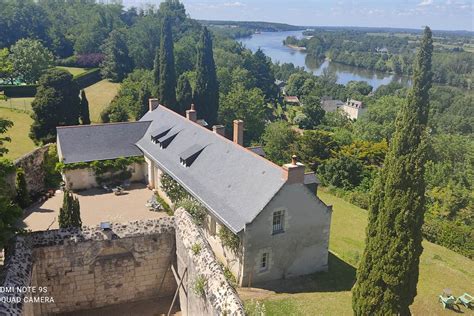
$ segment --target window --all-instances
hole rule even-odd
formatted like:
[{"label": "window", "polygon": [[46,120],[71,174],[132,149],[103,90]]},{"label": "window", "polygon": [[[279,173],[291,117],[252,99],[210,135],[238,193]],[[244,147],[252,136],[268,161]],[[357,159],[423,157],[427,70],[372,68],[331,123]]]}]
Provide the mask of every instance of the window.
[{"label": "window", "polygon": [[267,270],[268,268],[269,253],[263,253],[261,258],[260,267],[260,271],[262,272]]},{"label": "window", "polygon": [[285,211],[281,210],[273,213],[273,234],[283,233],[284,229],[283,225],[284,221],[284,212]]}]

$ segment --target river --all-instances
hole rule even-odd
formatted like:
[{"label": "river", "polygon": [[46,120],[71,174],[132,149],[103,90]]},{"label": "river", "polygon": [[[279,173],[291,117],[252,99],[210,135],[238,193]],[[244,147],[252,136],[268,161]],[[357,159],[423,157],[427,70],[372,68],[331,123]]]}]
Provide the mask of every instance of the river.
[{"label": "river", "polygon": [[341,84],[346,84],[352,80],[368,82],[375,90],[381,85],[387,84],[393,81],[398,81],[405,85],[409,84],[409,78],[403,77],[390,74],[342,64],[334,62],[330,62],[326,60],[322,62],[318,61],[313,58],[308,58],[306,52],[290,48],[283,45],[283,40],[288,36],[295,36],[298,38],[302,38],[302,31],[287,31],[285,32],[264,32],[250,36],[252,37],[237,39],[241,42],[250,50],[255,51],[259,48],[275,62],[286,63],[292,63],[296,66],[302,67],[316,75],[320,75],[326,67],[337,75],[337,82]]}]

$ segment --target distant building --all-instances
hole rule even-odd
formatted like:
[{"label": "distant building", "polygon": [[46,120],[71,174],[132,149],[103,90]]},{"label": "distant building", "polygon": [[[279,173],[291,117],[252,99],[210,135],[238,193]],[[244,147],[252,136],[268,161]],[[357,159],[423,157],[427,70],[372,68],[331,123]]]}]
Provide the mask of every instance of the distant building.
[{"label": "distant building", "polygon": [[285,96],[284,98],[284,102],[289,104],[296,105],[300,105],[300,101],[298,97],[296,96]]},{"label": "distant building", "polygon": [[343,105],[342,109],[350,119],[354,120],[360,118],[360,117],[366,110],[363,105],[363,103],[364,102],[351,99],[347,99],[346,103]]},{"label": "distant building", "polygon": [[343,101],[339,100],[335,100],[331,99],[328,97],[323,97],[321,100],[321,106],[325,112],[334,112],[343,106],[344,106],[345,103]]}]

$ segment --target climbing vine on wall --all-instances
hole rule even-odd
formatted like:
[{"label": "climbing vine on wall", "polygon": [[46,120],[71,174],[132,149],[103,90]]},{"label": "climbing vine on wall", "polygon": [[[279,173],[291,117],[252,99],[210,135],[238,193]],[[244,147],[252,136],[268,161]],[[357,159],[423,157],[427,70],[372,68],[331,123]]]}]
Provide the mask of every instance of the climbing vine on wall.
[{"label": "climbing vine on wall", "polygon": [[130,178],[132,174],[128,167],[135,163],[144,163],[144,157],[120,157],[120,158],[105,160],[100,160],[88,162],[81,162],[68,164],[64,164],[63,162],[58,163],[57,169],[63,171],[67,170],[84,169],[88,168],[93,170],[96,177],[97,183],[112,182],[118,182],[126,180]]},{"label": "climbing vine on wall", "polygon": [[222,244],[227,247],[235,253],[239,252],[240,246],[240,240],[239,236],[235,234],[231,231],[225,226],[221,226],[219,230],[218,235],[221,240]]},{"label": "climbing vine on wall", "polygon": [[176,203],[182,200],[189,198],[189,194],[187,192],[178,182],[173,179],[170,175],[163,173],[161,176],[160,181],[161,185],[160,186],[163,191],[164,191],[171,201],[172,203]]}]

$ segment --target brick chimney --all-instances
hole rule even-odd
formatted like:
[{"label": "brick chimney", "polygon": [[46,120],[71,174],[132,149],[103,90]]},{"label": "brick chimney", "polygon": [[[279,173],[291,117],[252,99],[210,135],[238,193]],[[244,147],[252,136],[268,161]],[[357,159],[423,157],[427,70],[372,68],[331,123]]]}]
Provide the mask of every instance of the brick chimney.
[{"label": "brick chimney", "polygon": [[186,110],[186,118],[194,122],[198,121],[197,120],[197,112],[196,112],[194,104],[191,104],[191,108],[188,110]]},{"label": "brick chimney", "polygon": [[149,99],[149,112],[150,112],[154,110],[159,106],[159,100],[155,98],[151,98],[153,99]]},{"label": "brick chimney", "polygon": [[285,174],[286,182],[289,184],[300,183],[304,183],[304,179],[305,167],[303,163],[297,162],[297,156],[293,154],[291,163],[290,163],[283,165],[283,169],[285,170]]},{"label": "brick chimney", "polygon": [[244,126],[244,122],[241,120],[234,120],[233,123],[233,142],[243,146],[243,138]]},{"label": "brick chimney", "polygon": [[214,125],[213,128],[213,132],[217,134],[225,137],[225,127],[222,125]]}]

